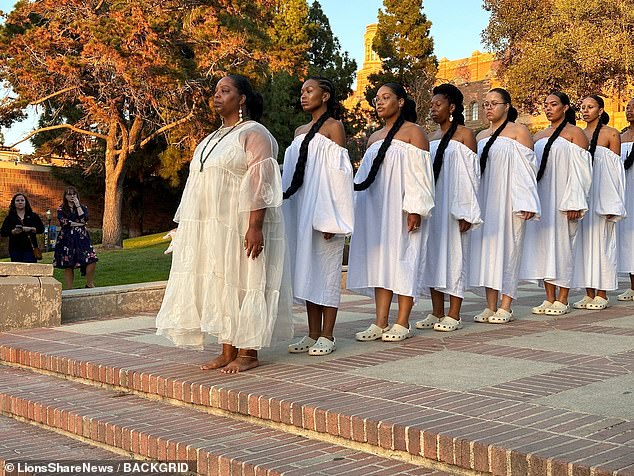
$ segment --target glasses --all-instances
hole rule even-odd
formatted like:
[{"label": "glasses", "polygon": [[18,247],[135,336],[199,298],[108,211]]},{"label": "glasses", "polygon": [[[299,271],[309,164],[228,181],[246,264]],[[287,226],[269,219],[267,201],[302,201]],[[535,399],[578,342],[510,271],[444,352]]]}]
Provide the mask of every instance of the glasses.
[{"label": "glasses", "polygon": [[490,102],[486,101],[482,103],[483,108],[486,109],[492,109],[498,106],[498,105],[507,104],[509,103],[505,102],[496,102],[494,101]]},{"label": "glasses", "polygon": [[372,98],[371,102],[374,107],[376,107],[379,103],[383,103],[387,102],[390,98],[391,97],[377,97],[379,96]]}]

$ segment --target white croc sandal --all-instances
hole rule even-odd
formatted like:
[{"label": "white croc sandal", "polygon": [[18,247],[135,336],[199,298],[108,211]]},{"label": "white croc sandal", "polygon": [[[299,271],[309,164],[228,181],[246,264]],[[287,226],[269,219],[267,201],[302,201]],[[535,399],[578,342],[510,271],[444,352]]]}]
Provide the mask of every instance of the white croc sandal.
[{"label": "white croc sandal", "polygon": [[308,349],[308,354],[312,356],[328,355],[336,350],[336,340],[334,337],[332,341],[324,337],[319,337],[315,344]]},{"label": "white croc sandal", "polygon": [[630,301],[634,300],[634,290],[630,289],[619,295],[618,294],[617,299],[620,301]]},{"label": "white croc sandal", "polygon": [[489,322],[489,318],[493,316],[495,312],[488,308],[485,308],[485,310],[473,317],[474,322],[481,323],[487,323]]},{"label": "white croc sandal", "polygon": [[553,303],[546,300],[544,300],[542,304],[531,309],[532,314],[541,315],[546,314],[546,310],[551,308],[553,304]]},{"label": "white croc sandal", "polygon": [[609,305],[609,299],[605,299],[599,296],[596,296],[591,302],[587,303],[586,308],[586,309],[591,310],[602,310],[608,307]]},{"label": "white croc sandal", "polygon": [[381,328],[375,324],[371,324],[366,330],[356,333],[355,337],[357,341],[369,341],[380,340],[383,334],[391,329],[389,325],[385,328]]},{"label": "white croc sandal", "polygon": [[547,309],[544,314],[551,316],[560,316],[566,314],[570,312],[570,308],[569,304],[564,304],[556,300],[553,303],[550,308]]},{"label": "white croc sandal", "polygon": [[383,341],[387,341],[392,342],[401,341],[411,337],[411,333],[410,328],[407,328],[398,324],[394,324],[391,329],[383,333],[382,338]]},{"label": "white croc sandal", "polygon": [[456,320],[456,319],[449,316],[445,316],[442,320],[434,325],[434,330],[437,331],[449,332],[457,330],[463,327],[462,323],[460,319]]},{"label": "white croc sandal", "polygon": [[308,336],[303,336],[299,341],[288,346],[288,353],[303,353],[308,352],[309,348],[314,345],[317,341],[313,339]]},{"label": "white croc sandal", "polygon": [[417,321],[415,325],[416,329],[427,329],[434,328],[435,324],[436,324],[442,320],[431,313],[428,313],[425,319]]},{"label": "white croc sandal", "polygon": [[592,302],[593,300],[594,299],[586,295],[580,300],[574,303],[572,307],[576,309],[587,309],[587,304]]},{"label": "white croc sandal", "polygon": [[509,322],[514,320],[513,315],[513,311],[507,311],[499,307],[495,314],[489,318],[488,322],[494,324],[505,324]]}]

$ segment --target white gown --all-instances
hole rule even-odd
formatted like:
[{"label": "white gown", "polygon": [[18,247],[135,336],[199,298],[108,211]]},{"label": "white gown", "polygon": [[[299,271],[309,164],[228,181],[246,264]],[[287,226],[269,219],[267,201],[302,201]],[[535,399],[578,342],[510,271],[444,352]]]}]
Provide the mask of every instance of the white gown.
[{"label": "white gown", "polygon": [[[559,136],[552,145],[543,177],[537,184],[541,207],[541,220],[526,222],[525,243],[519,275],[521,279],[533,282],[541,282],[546,281],[554,285],[570,288],[572,284],[574,264],[574,249],[579,226],[579,221],[569,221],[566,212],[579,210],[585,213],[588,209],[588,196],[592,180],[592,170],[591,157],[588,151]],[[539,168],[548,137],[535,142],[535,151],[538,159],[537,170]]]},{"label": "white gown", "polygon": [[[355,192],[355,228],[351,239],[347,280],[348,289],[369,296],[374,297],[374,288],[385,288],[399,295],[415,297],[419,294],[419,286],[428,232],[427,218],[434,205],[434,182],[430,154],[410,144],[395,139],[391,143],[373,184],[367,190]],[[372,143],[366,152],[354,181],[359,184],[367,177],[374,159],[383,141]],[[421,227],[417,231],[407,232],[407,213],[421,214]]]},{"label": "white gown", "polygon": [[[451,139],[446,149],[443,158],[443,163],[439,177],[436,182],[435,207],[429,222],[430,229],[421,283],[422,295],[430,295],[430,287],[438,291],[462,298],[464,294],[465,283],[467,275],[469,232],[460,233],[458,220],[462,219],[473,224],[472,229],[477,227],[482,223],[480,207],[477,196],[480,179],[480,168],[477,154],[460,142]],[[430,142],[431,153],[433,162],[440,140]]]},{"label": "white gown", "polygon": [[[541,212],[536,179],[537,170],[536,155],[533,150],[512,139],[500,136],[495,141],[489,151],[486,168],[482,176],[479,199],[483,214],[484,225],[471,234],[471,252],[469,285],[477,288],[482,292],[484,287],[494,289],[512,298],[516,297],[519,268],[522,257],[526,221],[519,216],[522,211],[535,213],[534,219],[539,219]],[[489,138],[479,140],[478,149],[480,155]]]},{"label": "white gown", "polygon": [[[617,227],[618,251],[618,273],[634,274],[634,166],[625,171],[626,181],[626,186],[625,207],[628,215],[627,219],[618,222]],[[627,142],[621,144],[621,158],[624,162],[634,145],[634,142]]]},{"label": "white gown", "polygon": [[[325,306],[338,307],[340,303],[342,259],[345,236],[353,232],[353,171],[347,150],[321,134],[317,133],[309,143],[308,152],[303,184],[294,195],[284,201],[282,206],[291,260],[291,270],[293,293],[296,302],[303,305],[306,301]],[[296,137],[285,153],[282,181],[283,190],[287,190],[291,184],[301,144],[306,135],[302,134]],[[329,240],[324,240],[323,232],[336,234]]]},{"label": "white gown", "polygon": [[[275,140],[263,126],[255,122],[246,122],[224,138],[223,133],[210,135],[197,146],[190,167],[190,172],[174,221],[179,224],[173,243],[172,265],[162,305],[156,319],[157,334],[164,335],[180,346],[202,348],[204,333],[216,336],[219,343],[231,344],[239,348],[258,349],[270,345],[272,339],[286,339],[292,337],[292,301],[289,273],[284,273],[286,246],[281,206],[282,200],[281,177],[276,157],[278,148]],[[243,245],[251,211],[266,208],[263,230],[265,247],[256,260],[247,258]],[[208,156],[201,173],[201,157],[203,153]],[[209,153],[216,142],[218,146]]]},{"label": "white gown", "polygon": [[[593,166],[593,173],[588,212],[582,221],[579,235],[575,248],[575,267],[573,283],[573,288],[591,288],[605,290],[614,290],[618,288],[617,267],[616,222],[626,217],[625,200],[625,172],[620,156],[605,147],[597,146]],[[607,220],[606,215],[614,215],[611,219]]]}]

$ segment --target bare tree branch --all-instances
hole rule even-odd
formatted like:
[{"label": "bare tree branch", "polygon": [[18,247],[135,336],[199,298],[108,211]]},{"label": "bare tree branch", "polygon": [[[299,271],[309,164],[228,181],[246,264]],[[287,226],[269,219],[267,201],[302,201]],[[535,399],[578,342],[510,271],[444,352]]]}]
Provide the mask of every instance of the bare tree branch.
[{"label": "bare tree branch", "polygon": [[40,128],[30,133],[25,137],[19,141],[11,145],[10,147],[14,147],[19,144],[29,139],[35,135],[42,132],[64,128],[72,130],[74,132],[106,140],[109,138],[106,135],[80,129],[72,125],[68,124],[59,124],[61,125],[47,126],[49,127]]},{"label": "bare tree branch", "polygon": [[76,86],[70,86],[72,87],[65,88],[61,90],[51,94],[43,98],[42,98],[30,103],[29,105],[36,105],[41,103],[47,100],[67,92],[79,88]]},{"label": "bare tree branch", "polygon": [[[192,109],[188,115],[178,120],[164,126],[154,132],[147,137],[139,144],[139,148],[142,148],[153,139],[162,133],[167,131],[177,126],[186,122],[191,119],[194,115],[194,111],[195,107],[192,107]],[[130,147],[130,151],[134,150],[132,144]]]}]

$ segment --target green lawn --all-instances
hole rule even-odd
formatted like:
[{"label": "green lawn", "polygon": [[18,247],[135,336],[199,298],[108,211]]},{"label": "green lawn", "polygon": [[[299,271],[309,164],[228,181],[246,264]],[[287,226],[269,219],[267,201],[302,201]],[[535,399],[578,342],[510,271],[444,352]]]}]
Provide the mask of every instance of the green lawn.
[{"label": "green lawn", "polygon": [[[124,240],[124,250],[108,250],[102,249],[98,246],[95,247],[99,260],[96,267],[95,286],[105,286],[167,280],[171,263],[171,255],[163,254],[168,245],[168,240],[162,240],[166,232]],[[74,288],[81,288],[85,287],[85,278],[80,276],[79,270],[75,270]],[[54,253],[48,252],[43,254],[43,260],[39,263],[52,263]],[[54,277],[64,284],[63,270],[54,268]]]}]

